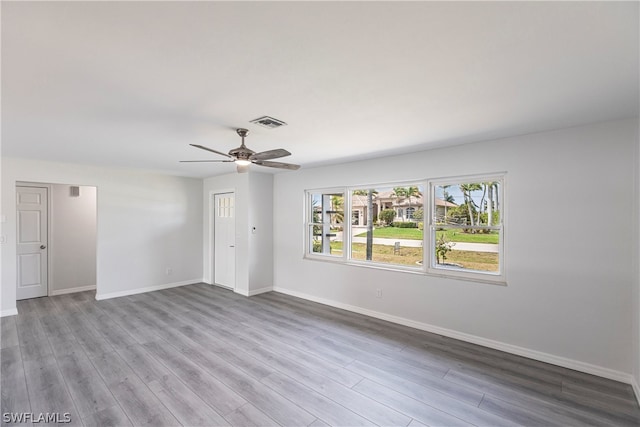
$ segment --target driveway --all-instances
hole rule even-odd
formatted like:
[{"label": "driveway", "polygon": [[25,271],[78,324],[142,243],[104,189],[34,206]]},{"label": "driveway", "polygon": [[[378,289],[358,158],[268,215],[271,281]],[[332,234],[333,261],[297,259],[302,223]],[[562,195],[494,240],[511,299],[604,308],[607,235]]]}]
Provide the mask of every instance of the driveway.
[{"label": "driveway", "polygon": [[[452,250],[458,250],[480,252],[499,253],[499,245],[495,244],[458,242],[452,242],[456,244],[452,248]],[[396,242],[400,242],[400,247],[422,247],[422,240],[397,239],[379,238],[373,238],[373,244],[394,246]],[[366,244],[366,237],[356,237],[352,237],[352,242]]]}]

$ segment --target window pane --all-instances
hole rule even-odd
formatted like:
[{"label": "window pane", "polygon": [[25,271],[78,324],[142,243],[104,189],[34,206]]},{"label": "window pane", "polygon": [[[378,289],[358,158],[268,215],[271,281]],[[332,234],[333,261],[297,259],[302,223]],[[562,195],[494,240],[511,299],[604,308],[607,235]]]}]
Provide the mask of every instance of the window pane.
[{"label": "window pane", "polygon": [[459,184],[437,185],[434,188],[433,224],[477,225],[488,226],[499,225],[501,221],[500,213],[501,203],[499,199],[501,182],[497,181],[489,181],[485,182],[468,182]]},{"label": "window pane", "polygon": [[500,269],[499,260],[499,242],[500,236],[498,230],[478,230],[474,233],[467,233],[464,229],[456,228],[434,227],[435,235],[432,239],[432,244],[434,263],[434,267],[458,270],[471,270],[498,273]]},{"label": "window pane", "polygon": [[319,254],[323,254],[337,256],[342,256],[343,252],[343,227],[329,227],[325,236],[323,233],[323,226],[319,225],[311,225],[310,227],[311,243],[310,252]]},{"label": "window pane", "polygon": [[311,201],[308,221],[310,225],[308,230],[310,246],[307,250],[312,253],[335,256],[342,256],[344,209],[344,193],[311,193],[310,196]]},{"label": "window pane", "polygon": [[494,178],[473,180],[456,183],[435,185],[433,189],[431,232],[431,267],[456,271],[466,271],[487,272],[499,274],[501,272],[500,263],[501,248],[500,244],[501,208],[501,181]]},{"label": "window pane", "polygon": [[416,184],[403,187],[388,187],[366,188],[353,190],[351,194],[352,230],[351,259],[406,266],[420,268],[423,260],[423,240],[422,213],[424,212],[423,189],[422,185]]}]

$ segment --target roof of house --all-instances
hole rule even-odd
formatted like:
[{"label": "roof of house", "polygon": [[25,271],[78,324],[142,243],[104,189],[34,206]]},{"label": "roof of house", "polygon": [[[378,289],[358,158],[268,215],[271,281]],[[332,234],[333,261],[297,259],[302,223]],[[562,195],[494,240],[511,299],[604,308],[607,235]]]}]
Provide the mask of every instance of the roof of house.
[{"label": "roof of house", "polygon": [[[423,196],[412,196],[410,202],[408,197],[404,197],[400,198],[396,196],[392,196],[393,192],[391,191],[387,191],[385,192],[380,192],[374,199],[374,204],[381,200],[390,199],[393,201],[393,206],[400,207],[416,207],[423,206]],[[352,195],[352,206],[367,206],[367,196],[363,195]],[[456,203],[447,202],[441,199],[437,198],[435,200],[436,206],[457,207]]]}]

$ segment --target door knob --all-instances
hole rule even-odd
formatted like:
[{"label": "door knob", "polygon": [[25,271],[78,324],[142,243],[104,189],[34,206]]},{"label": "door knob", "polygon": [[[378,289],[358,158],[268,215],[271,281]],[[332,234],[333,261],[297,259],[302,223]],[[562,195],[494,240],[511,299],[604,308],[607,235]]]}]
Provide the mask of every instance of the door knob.
[{"label": "door knob", "polygon": [[234,248],[235,246],[234,245],[230,245],[229,247]]},{"label": "door knob", "polygon": [[45,245],[41,245],[40,248],[41,249],[46,249],[46,246]]}]

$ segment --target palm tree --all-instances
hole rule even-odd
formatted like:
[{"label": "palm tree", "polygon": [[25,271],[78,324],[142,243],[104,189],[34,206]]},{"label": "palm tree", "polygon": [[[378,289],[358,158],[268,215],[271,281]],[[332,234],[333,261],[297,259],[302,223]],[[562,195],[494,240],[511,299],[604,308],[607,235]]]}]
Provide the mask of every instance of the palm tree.
[{"label": "palm tree", "polygon": [[415,187],[411,186],[407,188],[405,194],[407,198],[408,196],[409,205],[408,209],[411,209],[411,198],[413,197],[417,197],[421,195],[421,193],[418,187]]},{"label": "palm tree", "polygon": [[335,213],[334,221],[334,225],[344,223],[344,195],[332,195],[331,200],[331,206],[330,210],[334,211]]},{"label": "palm tree", "polygon": [[488,193],[487,202],[487,225],[491,226],[493,221],[493,213],[497,208],[497,201],[494,201],[494,199],[498,194],[498,182],[488,182],[484,184],[487,186]]},{"label": "palm tree", "polygon": [[373,201],[374,197],[378,194],[378,191],[374,189],[370,189],[366,190],[354,190],[353,193],[355,195],[367,195],[367,229],[366,252],[366,260],[372,260],[372,256],[373,252],[372,248],[373,246]]},{"label": "palm tree", "polygon": [[464,199],[467,206],[469,216],[471,224],[469,225],[473,226],[475,225],[474,221],[474,217],[472,209],[472,205],[477,206],[471,197],[471,193],[478,190],[482,189],[481,184],[477,183],[471,183],[467,184],[461,184],[459,187],[463,194]]},{"label": "palm tree", "polygon": [[455,199],[454,198],[451,194],[449,194],[447,190],[450,186],[451,185],[443,185],[442,187],[443,191],[443,195],[444,207],[444,222],[446,225],[447,213],[447,202],[449,202],[454,203]]},{"label": "palm tree", "polygon": [[394,189],[393,187],[392,196],[394,196],[400,198],[406,197],[407,193],[407,188],[403,187],[395,187]]},{"label": "palm tree", "polygon": [[[391,196],[400,199],[406,196],[406,188],[402,187],[394,187],[392,191]],[[396,213],[397,215],[397,210]]]},{"label": "palm tree", "polygon": [[408,187],[397,187],[393,188],[393,192],[392,194],[399,198],[408,198],[408,206],[407,210],[411,209],[412,205],[412,197],[417,197],[422,194],[418,187],[410,186]]},{"label": "palm tree", "polygon": [[487,194],[487,190],[489,183],[482,183],[481,185],[483,192],[480,202],[480,204],[479,208],[477,212],[477,219],[476,223],[480,226],[481,220],[481,215],[484,211],[484,202]]}]

